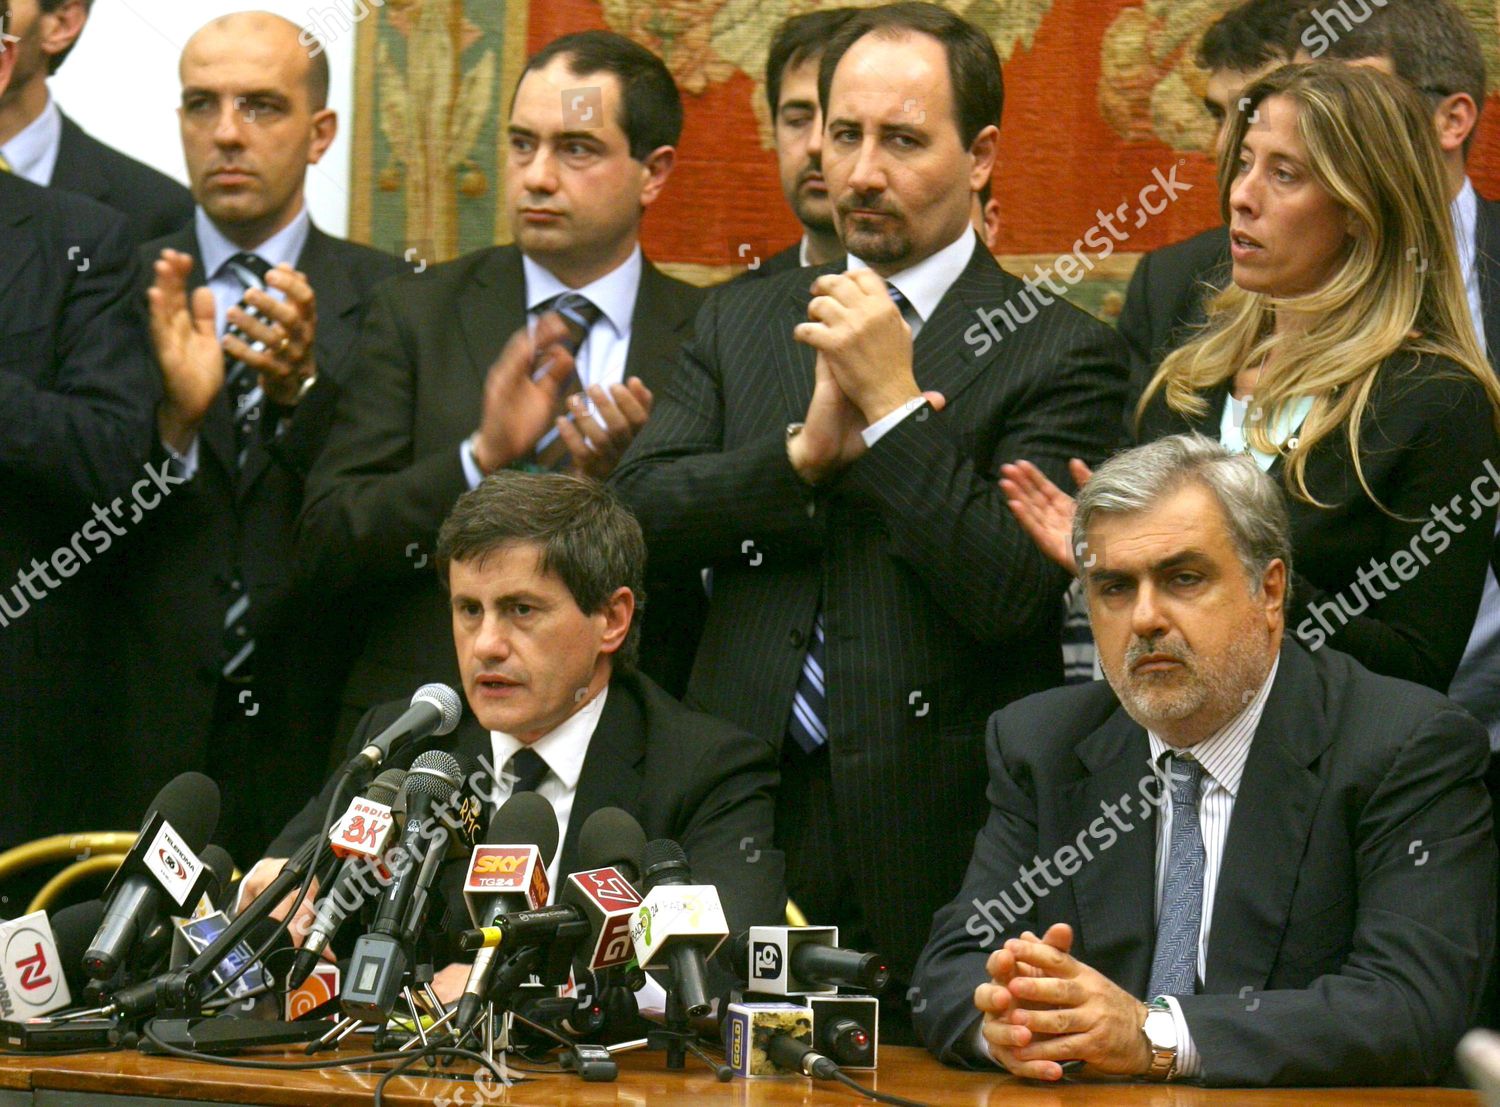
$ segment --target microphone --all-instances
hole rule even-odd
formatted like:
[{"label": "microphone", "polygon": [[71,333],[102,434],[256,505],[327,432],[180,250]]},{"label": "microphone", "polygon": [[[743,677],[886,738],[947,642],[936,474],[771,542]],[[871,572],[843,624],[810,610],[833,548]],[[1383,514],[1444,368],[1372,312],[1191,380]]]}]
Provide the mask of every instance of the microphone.
[{"label": "microphone", "polygon": [[644,970],[670,969],[678,998],[690,1018],[704,1017],[711,1012],[706,985],[706,958],[713,955],[728,935],[728,926],[715,888],[710,885],[694,885],[683,847],[669,839],[658,839],[647,844],[643,858],[643,885],[647,892],[630,930],[638,962]]},{"label": "microphone", "polygon": [[[475,846],[464,888],[464,892],[472,920],[480,927],[493,925],[500,916],[546,906],[549,890],[546,872],[559,845],[557,817],[550,803],[534,791],[513,794],[496,812],[486,833],[486,843]],[[478,951],[458,1004],[455,1025],[466,1030],[479,1015],[495,966],[495,950],[491,948]]]},{"label": "microphone", "polygon": [[[403,787],[405,817],[399,849],[389,854],[395,879],[382,895],[369,931],[357,941],[352,957],[350,980],[340,1000],[343,1013],[367,1023],[383,1022],[394,1006],[408,968],[409,952],[425,920],[429,894],[438,869],[455,837],[461,842],[472,810],[470,798],[459,799],[465,776],[462,766],[452,754],[435,749],[419,755],[408,772]],[[432,826],[457,807],[461,817],[452,834],[445,825]]]},{"label": "microphone", "polygon": [[404,770],[390,769],[381,773],[366,789],[363,797],[356,797],[330,836],[332,851],[343,858],[334,878],[316,909],[315,916],[295,957],[288,979],[288,989],[299,988],[321,960],[321,955],[349,914],[358,908],[369,893],[362,883],[369,874],[376,872],[390,879],[380,860],[394,840],[396,819],[391,807],[402,790],[406,775]]},{"label": "microphone", "polygon": [[235,865],[227,850],[216,844],[210,844],[202,851],[201,858],[203,864],[209,870],[211,877],[204,893],[212,906],[222,906],[219,902],[232,883]]},{"label": "microphone", "polygon": [[75,996],[82,996],[89,980],[83,970],[83,956],[102,920],[104,908],[103,900],[93,899],[73,904],[60,910],[50,919],[58,953],[58,957],[69,991]]},{"label": "microphone", "polygon": [[198,898],[211,875],[197,855],[205,847],[217,824],[220,804],[219,790],[212,780],[202,774],[190,772],[181,774],[162,788],[153,802],[136,841],[105,890],[103,920],[83,959],[86,972],[96,980],[112,978],[143,932],[159,916],[164,891],[180,910]]},{"label": "microphone", "polygon": [[0,924],[0,1019],[22,1022],[71,1006],[72,996],[61,956],[62,947],[45,911],[39,910]]},{"label": "microphone", "polygon": [[462,716],[462,703],[457,693],[450,687],[441,683],[429,683],[419,688],[412,698],[410,707],[351,759],[349,769],[374,771],[388,758],[411,741],[449,734],[455,729]]},{"label": "microphone", "polygon": [[647,843],[645,834],[638,821],[626,811],[617,807],[605,807],[597,810],[588,816],[580,829],[578,841],[578,854],[586,869],[615,868],[631,885],[639,882],[641,862]]},{"label": "microphone", "polygon": [[729,956],[737,975],[756,993],[778,996],[837,994],[840,986],[854,987],[871,994],[879,994],[889,982],[890,971],[885,959],[876,954],[838,948],[838,931],[836,927],[753,926],[732,940]]}]

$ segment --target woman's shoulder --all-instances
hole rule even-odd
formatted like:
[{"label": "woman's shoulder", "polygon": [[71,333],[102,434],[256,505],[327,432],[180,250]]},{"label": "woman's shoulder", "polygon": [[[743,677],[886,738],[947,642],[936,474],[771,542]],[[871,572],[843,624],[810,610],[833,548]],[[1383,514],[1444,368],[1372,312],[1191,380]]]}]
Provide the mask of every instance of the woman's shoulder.
[{"label": "woman's shoulder", "polygon": [[1461,427],[1494,428],[1496,411],[1491,392],[1472,370],[1449,355],[1405,346],[1385,359],[1377,369],[1369,396],[1369,415],[1392,438],[1432,437],[1435,441],[1447,438]]}]

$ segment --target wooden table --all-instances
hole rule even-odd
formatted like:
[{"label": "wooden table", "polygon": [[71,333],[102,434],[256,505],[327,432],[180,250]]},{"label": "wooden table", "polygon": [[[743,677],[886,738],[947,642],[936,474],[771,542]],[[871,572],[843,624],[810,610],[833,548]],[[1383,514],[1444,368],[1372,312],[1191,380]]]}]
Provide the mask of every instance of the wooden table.
[{"label": "wooden table", "polygon": [[[253,1071],[188,1060],[119,1052],[53,1058],[0,1055],[0,1107],[70,1107],[111,1102],[123,1107],[171,1100],[177,1104],[351,1105],[369,1103],[380,1072],[371,1068],[284,1072]],[[1055,1086],[1022,1083],[1003,1075],[967,1073],[944,1068],[921,1049],[882,1048],[879,1073],[853,1074],[868,1086],[938,1107],[1198,1107],[1276,1107],[1295,1104],[1372,1105],[1479,1104],[1474,1093],[1448,1089],[1295,1089],[1255,1091],[1077,1081]],[[586,1084],[573,1075],[534,1075],[508,1088],[450,1078],[398,1077],[386,1086],[389,1103],[457,1107],[497,1104],[548,1104],[563,1107],[610,1104],[674,1107],[712,1103],[751,1105],[851,1105],[871,1102],[844,1088],[790,1077],[718,1084],[703,1066],[690,1061],[686,1072],[666,1072],[661,1054],[635,1053],[618,1056],[621,1072],[617,1082]],[[258,1056],[267,1059],[300,1059],[300,1055],[263,1050]],[[449,1073],[471,1074],[473,1066],[459,1062]]]}]

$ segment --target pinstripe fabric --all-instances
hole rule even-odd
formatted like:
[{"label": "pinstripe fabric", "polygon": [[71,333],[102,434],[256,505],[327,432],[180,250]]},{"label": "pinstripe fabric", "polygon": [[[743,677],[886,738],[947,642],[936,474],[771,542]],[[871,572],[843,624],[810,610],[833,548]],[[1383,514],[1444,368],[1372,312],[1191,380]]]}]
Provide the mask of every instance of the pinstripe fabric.
[{"label": "pinstripe fabric", "polygon": [[[1007,510],[997,486],[1000,463],[1027,457],[1067,488],[1067,458],[1098,459],[1116,445],[1124,394],[1124,351],[1110,330],[1070,307],[1053,304],[999,344],[989,340],[977,311],[997,309],[1024,288],[980,249],[922,328],[913,348],[918,384],[947,396],[945,412],[921,411],[898,424],[851,467],[815,490],[803,484],[786,459],[785,426],[804,419],[813,385],[813,352],[792,339],[792,328],[807,317],[810,283],[832,265],[724,287],[706,301],[678,369],[612,481],[643,523],[653,563],[713,568],[714,595],[687,694],[688,702],[780,743],[816,613],[823,611],[833,809],[806,816],[833,820],[845,864],[863,890],[863,916],[899,974],[910,972],[933,912],[957,887],[984,811],[983,723],[990,712],[1019,696],[1061,683],[1059,620],[1065,577],[1041,556]],[[791,873],[792,886],[817,874]]]}]

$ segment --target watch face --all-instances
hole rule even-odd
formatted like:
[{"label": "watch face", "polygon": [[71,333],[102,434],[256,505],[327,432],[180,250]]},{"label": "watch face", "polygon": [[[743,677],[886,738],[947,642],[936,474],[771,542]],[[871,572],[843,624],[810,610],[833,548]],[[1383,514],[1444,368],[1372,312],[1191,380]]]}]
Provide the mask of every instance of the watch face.
[{"label": "watch face", "polygon": [[1153,1049],[1175,1051],[1177,1045],[1175,1023],[1169,1010],[1150,1010],[1146,1017],[1143,1029]]}]

